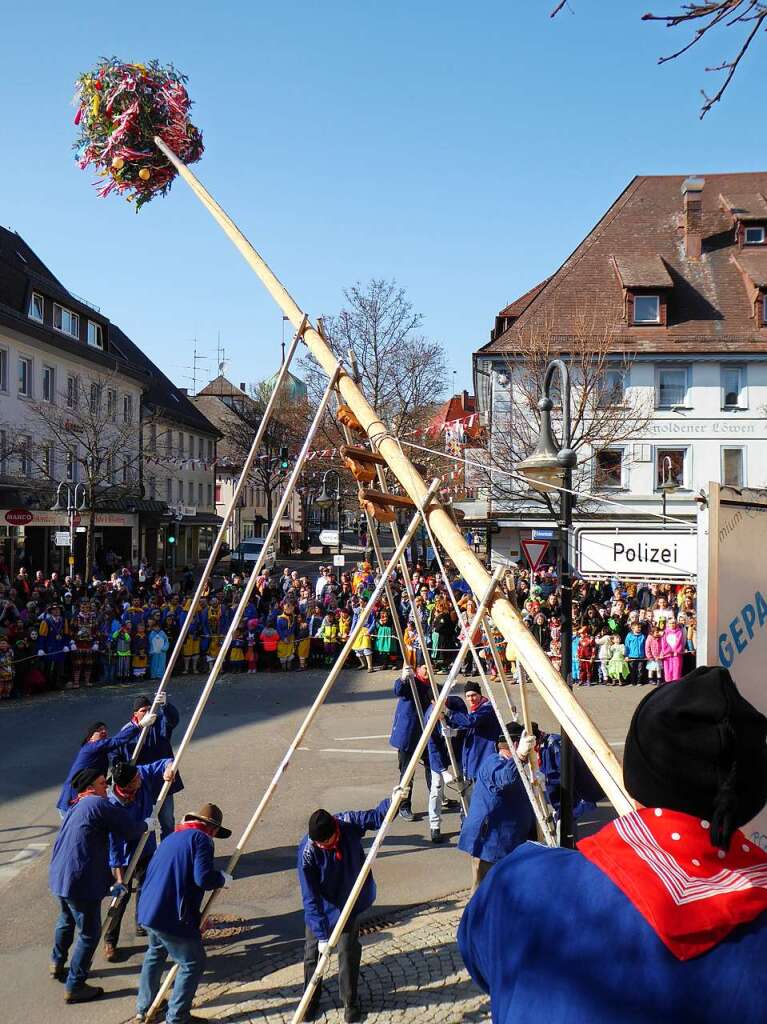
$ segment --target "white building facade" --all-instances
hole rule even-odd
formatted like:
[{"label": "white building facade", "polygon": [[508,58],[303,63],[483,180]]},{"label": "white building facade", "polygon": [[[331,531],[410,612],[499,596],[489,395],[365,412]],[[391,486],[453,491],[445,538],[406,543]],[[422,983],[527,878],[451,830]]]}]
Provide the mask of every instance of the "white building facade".
[{"label": "white building facade", "polygon": [[[604,374],[604,401],[618,418],[642,407],[642,427],[618,443],[583,447],[579,451],[578,490],[600,500],[581,501],[575,512],[575,525],[617,525],[648,530],[663,528],[663,515],[694,525],[698,499],[712,480],[736,487],[767,488],[767,198],[767,174],[710,176],[705,179],[636,178],[558,272],[499,313],[490,342],[473,356],[478,409],[489,417],[491,446],[518,411],[519,375],[525,368],[524,344],[536,331],[547,330],[549,356],[566,358],[575,332],[576,310],[588,306],[592,322],[611,333],[612,358],[608,357]],[[551,514],[539,505],[494,501],[487,489],[479,501],[465,505],[468,518],[489,520],[494,561],[517,562],[522,557],[521,542],[527,539],[555,539]]]}]

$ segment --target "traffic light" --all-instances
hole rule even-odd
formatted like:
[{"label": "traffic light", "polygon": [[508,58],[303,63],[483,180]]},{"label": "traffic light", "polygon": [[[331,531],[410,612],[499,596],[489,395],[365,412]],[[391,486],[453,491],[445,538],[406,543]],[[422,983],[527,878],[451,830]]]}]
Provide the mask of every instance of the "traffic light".
[{"label": "traffic light", "polygon": [[286,472],[289,467],[288,451],[287,447],[281,447],[279,455],[279,467],[281,472]]},{"label": "traffic light", "polygon": [[171,545],[175,544],[176,539],[175,535],[171,534],[169,534],[167,538],[167,543]]}]

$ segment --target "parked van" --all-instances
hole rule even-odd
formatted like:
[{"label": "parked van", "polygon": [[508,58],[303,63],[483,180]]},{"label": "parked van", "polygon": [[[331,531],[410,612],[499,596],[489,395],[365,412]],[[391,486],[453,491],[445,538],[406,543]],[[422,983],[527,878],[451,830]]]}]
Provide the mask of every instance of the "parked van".
[{"label": "parked van", "polygon": [[[230,571],[244,573],[249,575],[264,550],[265,539],[252,537],[240,542],[231,554],[230,563]],[[267,549],[266,556],[262,567],[272,569],[276,562],[276,550],[274,544],[270,544]]]}]

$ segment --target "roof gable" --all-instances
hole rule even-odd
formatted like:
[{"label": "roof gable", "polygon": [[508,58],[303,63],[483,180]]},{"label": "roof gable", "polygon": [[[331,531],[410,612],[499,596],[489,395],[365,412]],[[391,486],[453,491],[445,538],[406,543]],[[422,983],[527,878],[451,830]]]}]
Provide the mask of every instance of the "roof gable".
[{"label": "roof gable", "polygon": [[[633,347],[654,351],[741,351],[745,345],[753,351],[767,351],[767,332],[757,326],[740,270],[731,257],[737,251],[731,211],[722,205],[721,196],[749,196],[754,210],[753,197],[767,195],[767,172],[706,175],[702,196],[702,259],[689,260],[684,248],[682,185],[686,176],[645,176],[634,178],[593,229],[526,306],[513,325],[481,350],[485,353],[517,351],[526,330],[545,330],[565,343],[582,330],[585,317],[595,324],[616,329],[616,347]],[[623,320],[623,305],[616,263],[625,269],[628,278],[648,280],[663,265],[671,282],[669,324],[664,327],[633,327]]]}]

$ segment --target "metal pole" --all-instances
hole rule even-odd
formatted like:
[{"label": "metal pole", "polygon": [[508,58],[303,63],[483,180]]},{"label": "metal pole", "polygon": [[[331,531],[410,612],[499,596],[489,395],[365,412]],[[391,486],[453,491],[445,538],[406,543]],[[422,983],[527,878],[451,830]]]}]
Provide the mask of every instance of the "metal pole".
[{"label": "metal pole", "polygon": [[372,869],[373,864],[391,823],[396,816],[404,791],[411,783],[432,734],[443,713],[445,705],[463,660],[469,649],[470,637],[479,625],[500,577],[500,568],[491,578],[487,588],[480,601],[476,614],[468,627],[468,631],[459,653],[434,705],[434,710],[421,735],[407,767],[398,785],[394,790],[391,804],[371,846],[364,863],[329,938],[327,948],[320,958],[292,1019],[292,1024],[301,1024],[307,1008],[328,965],[331,953],[337,943],[352,913],[360,892]]},{"label": "metal pole", "polygon": [[337,474],[337,513],[338,531],[337,552],[340,556],[342,552],[342,505],[341,482],[340,474]]},{"label": "metal pole", "polygon": [[[570,562],[570,539],[572,523],[572,467],[566,467],[564,477],[564,490],[561,495],[560,552],[560,573],[562,628],[562,675],[567,683],[571,686],[572,664],[572,574]],[[574,770],[572,742],[565,728],[561,726],[560,769],[560,846],[572,849],[575,845],[573,810],[573,796]],[[563,395],[563,401],[570,397]]]},{"label": "metal pole", "polygon": [[[380,597],[390,573],[396,565],[399,555],[414,534],[421,515],[416,512],[402,541],[393,555],[357,621],[329,674],[275,772],[271,781],[245,829],[227,866],[227,873],[232,874],[256,826],[274,793],[295,752],[301,743],[341,672],[363,623]],[[178,968],[175,964],[167,975],[146,1015],[146,1020],[150,1021],[172,983]],[[208,898],[202,910],[203,918],[209,912],[220,890],[214,890]],[[424,503],[425,509],[439,486],[439,480],[434,480],[428,490]]]}]

